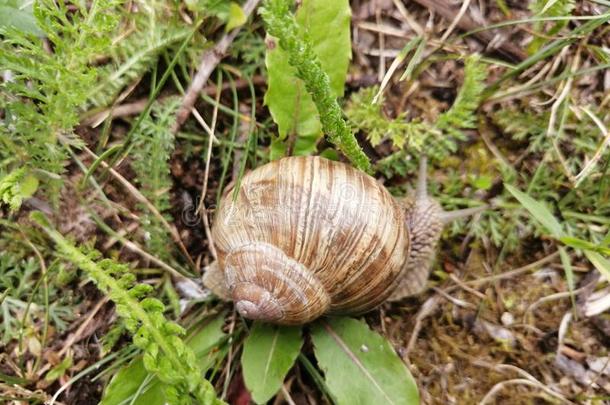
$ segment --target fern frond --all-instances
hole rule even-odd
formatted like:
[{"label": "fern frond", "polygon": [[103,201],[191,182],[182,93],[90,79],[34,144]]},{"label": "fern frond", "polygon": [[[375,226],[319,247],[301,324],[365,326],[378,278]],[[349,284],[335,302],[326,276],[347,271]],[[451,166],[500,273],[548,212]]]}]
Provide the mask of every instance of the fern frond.
[{"label": "fern frond", "polygon": [[41,212],[33,212],[31,217],[47,234],[55,243],[60,254],[83,270],[110,299],[115,303],[117,312],[123,320],[126,328],[133,336],[133,343],[145,352],[143,357],[145,368],[150,372],[155,373],[160,380],[171,385],[166,393],[169,403],[176,404],[204,404],[223,403],[216,398],[213,386],[203,376],[193,352],[180,337],[184,332],[183,328],[165,318],[163,314],[165,307],[159,300],[147,296],[153,288],[146,284],[135,284],[135,277],[126,266],[107,259],[100,260],[101,253],[93,251],[86,254],[67,240],[52,227],[46,217]]}]

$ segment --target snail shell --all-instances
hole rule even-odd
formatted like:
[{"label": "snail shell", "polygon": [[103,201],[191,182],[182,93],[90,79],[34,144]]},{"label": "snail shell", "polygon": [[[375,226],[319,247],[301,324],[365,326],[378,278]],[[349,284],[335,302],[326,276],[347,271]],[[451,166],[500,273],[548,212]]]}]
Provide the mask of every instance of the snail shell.
[{"label": "snail shell", "polygon": [[212,230],[212,235],[217,251],[217,267],[223,274],[226,290],[243,317],[283,324],[301,324],[328,313],[363,313],[377,306],[389,297],[397,285],[396,281],[406,265],[409,253],[410,241],[404,211],[386,189],[369,176],[347,165],[318,157],[288,157],[269,163],[250,172],[243,177],[236,194],[232,188],[227,191],[221,201]]}]

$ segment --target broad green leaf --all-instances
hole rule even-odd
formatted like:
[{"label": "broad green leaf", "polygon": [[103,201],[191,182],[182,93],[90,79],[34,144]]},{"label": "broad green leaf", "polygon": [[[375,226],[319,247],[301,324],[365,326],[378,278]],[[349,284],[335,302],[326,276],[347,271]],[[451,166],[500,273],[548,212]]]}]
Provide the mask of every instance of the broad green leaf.
[{"label": "broad green leaf", "polygon": [[[265,103],[278,126],[279,136],[273,143],[271,149],[271,159],[286,155],[288,146],[293,146],[292,155],[309,155],[315,150],[316,144],[322,135],[322,129],[317,110],[302,81],[295,76],[295,69],[289,65],[286,53],[279,47],[274,38],[269,38],[266,56],[266,64],[268,72],[268,87],[265,97]],[[319,58],[325,72],[329,75],[331,86],[337,97],[342,97],[351,53],[350,27],[351,13],[348,0],[329,1],[325,0],[304,0],[296,13],[297,22],[304,33],[311,39],[315,53]],[[332,29],[332,35],[328,35]]]},{"label": "broad green leaf", "polygon": [[140,404],[145,405],[165,405],[165,387],[159,380],[148,373],[143,364],[141,356],[128,365],[122,368],[115,374],[106,388],[102,399],[100,405]]},{"label": "broad green leaf", "polygon": [[32,12],[32,2],[27,2],[19,0],[0,0],[0,29],[11,27],[21,31],[40,36],[44,34],[38,26]]},{"label": "broad green leaf", "polygon": [[245,342],[241,360],[245,384],[251,393],[254,400],[258,403],[265,403],[277,393],[281,386],[287,373],[293,365],[300,351],[303,341],[301,335],[301,329],[297,327],[285,327],[266,324],[256,322]]},{"label": "broad green leaf", "polygon": [[205,372],[211,367],[216,359],[218,353],[215,349],[226,336],[226,334],[221,330],[224,323],[224,313],[219,315],[210,322],[199,327],[192,331],[186,342],[188,346],[192,349],[196,356],[200,361],[200,368]]},{"label": "broad green leaf", "polygon": [[[120,405],[124,404],[147,405],[164,405],[166,385],[145,369],[142,357],[138,357],[115,374],[106,388],[100,405]],[[226,335],[221,328],[224,322],[224,315],[219,315],[215,319],[192,332],[187,341],[188,346],[193,350],[196,356],[200,361],[200,366],[203,372],[207,371],[217,360],[220,352],[215,349]]]},{"label": "broad green leaf", "polygon": [[540,222],[553,237],[557,239],[561,238],[563,234],[562,226],[548,209],[545,205],[535,200],[531,197],[511,185],[505,184],[506,189],[522,204],[536,220]]},{"label": "broad green leaf", "polygon": [[596,252],[588,250],[585,250],[584,252],[588,259],[603,276],[610,282],[610,260],[609,260],[600,254]]},{"label": "broad green leaf", "polygon": [[316,358],[325,375],[325,382],[339,405],[372,404],[419,404],[419,396],[416,384],[408,369],[395,352],[389,342],[380,335],[370,330],[364,322],[349,318],[335,318],[319,322],[313,326],[312,335]]}]

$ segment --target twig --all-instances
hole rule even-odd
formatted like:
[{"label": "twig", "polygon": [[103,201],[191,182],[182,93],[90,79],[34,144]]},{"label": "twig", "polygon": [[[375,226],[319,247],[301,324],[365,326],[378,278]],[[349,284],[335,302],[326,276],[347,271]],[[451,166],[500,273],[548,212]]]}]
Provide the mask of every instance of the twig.
[{"label": "twig", "polygon": [[466,291],[470,293],[483,300],[487,299],[487,297],[482,293],[478,291],[473,288],[468,286],[454,274],[450,274],[449,278],[453,281],[460,287]]},{"label": "twig", "polygon": [[492,388],[485,396],[480,402],[481,405],[492,403],[492,400],[500,390],[509,385],[527,385],[536,388],[538,388],[550,395],[560,400],[564,403],[572,404],[574,403],[568,400],[560,394],[559,394],[545,386],[541,383],[537,381],[536,382],[521,378],[506,380],[496,384]]},{"label": "twig", "polygon": [[[203,55],[197,72],[186,92],[181,105],[177,113],[176,120],[172,128],[172,132],[176,133],[189,116],[198,96],[205,85],[211,74],[225,54],[242,27],[237,27],[229,33],[224,35],[218,43],[212,48],[206,51]],[[260,0],[248,0],[242,8],[247,19],[254,10],[260,1]]]},{"label": "twig", "polygon": [[[170,225],[160,212],[157,209],[143,194],[118,172],[105,162],[101,160],[101,166],[108,169],[110,174],[121,183],[130,194],[139,202],[145,205],[170,233],[174,241],[178,246],[191,266],[195,269],[195,265],[188,251],[183,243],[177,230],[174,226]],[[84,146],[83,150],[93,158],[98,161],[99,157],[88,148]]]},{"label": "twig", "polygon": [[[383,32],[379,32],[378,39],[380,51],[379,60],[378,81],[382,82],[385,75],[386,69],[386,63],[384,55],[385,43],[385,36]],[[381,21],[381,16],[380,11],[378,8],[376,11],[376,22],[378,26]]]},{"label": "twig", "polygon": [[403,3],[399,0],[392,0],[399,14],[402,18],[410,27],[417,35],[422,36],[424,35],[425,31],[409,13]]},{"label": "twig", "polygon": [[467,11],[470,4],[470,0],[465,0],[462,5],[458,13],[449,26],[443,35],[440,40],[441,43],[445,42],[449,36],[453,31],[463,17]]},{"label": "twig", "polygon": [[92,308],[83,320],[75,332],[69,335],[70,336],[66,339],[62,348],[57,354],[60,358],[64,356],[74,343],[84,338],[83,334],[85,330],[96,315],[103,306],[109,301],[109,297],[104,297]]},{"label": "twig", "polygon": [[[98,112],[89,111],[81,116],[81,124],[90,126],[95,128],[105,121],[108,117],[115,118],[127,117],[141,113],[145,108],[149,100],[148,98],[143,98],[136,101],[119,105],[113,108],[109,108]],[[218,90],[216,86],[205,86],[202,92],[211,97],[216,97]],[[251,78],[253,85],[260,86],[266,85],[266,78],[261,75],[257,75]],[[241,78],[237,78],[234,82],[235,88],[242,89],[249,86],[248,80]],[[232,88],[229,83],[225,83],[219,91],[223,92]],[[162,101],[168,98],[168,96],[162,96],[156,100]]]},{"label": "twig", "polygon": [[527,385],[539,388],[548,394],[560,400],[565,403],[572,404],[574,403],[564,397],[564,396],[548,387],[541,382],[528,372],[516,366],[507,364],[495,364],[489,363],[483,360],[476,360],[471,363],[503,374],[506,370],[514,371],[524,378],[521,378],[503,381],[494,385],[491,389],[480,402],[480,404],[488,403],[497,393],[507,385],[518,384]]},{"label": "twig", "polygon": [[[437,13],[447,20],[452,21],[456,15],[456,10],[447,1],[431,0],[414,0],[419,4]],[[521,61],[527,58],[525,51],[516,45],[508,41],[503,41],[496,50],[506,57],[512,60]],[[476,22],[468,13],[458,20],[457,26],[464,31],[471,31],[480,27],[480,23]],[[494,40],[495,34],[490,31],[479,31],[474,34],[476,38],[480,40],[486,46]]]},{"label": "twig", "polygon": [[[557,251],[535,262],[526,265],[522,267],[495,275],[469,281],[465,282],[466,285],[477,286],[488,282],[497,281],[503,279],[511,278],[520,274],[528,272],[534,269],[552,261],[559,255],[559,251]],[[450,291],[448,288],[444,291]]]},{"label": "twig", "polygon": [[416,342],[423,323],[424,319],[429,316],[436,310],[442,299],[439,295],[434,295],[427,300],[421,307],[418,313],[417,313],[414,327],[408,343],[402,356],[404,360],[408,362],[408,358],[409,354],[414,347]]},{"label": "twig", "polygon": [[527,323],[527,319],[531,312],[542,304],[556,300],[567,298],[570,298],[573,294],[575,295],[580,293],[587,289],[583,287],[572,291],[560,292],[548,295],[539,299],[527,307],[523,315],[523,323]]},{"label": "twig", "polygon": [[288,390],[285,385],[282,385],[281,390],[282,393],[286,402],[289,404],[287,405],[296,405],[295,401],[292,398]]},{"label": "twig", "polygon": [[[205,170],[202,191],[197,211],[202,218],[207,239],[208,239],[209,249],[214,259],[216,259],[217,255],[207,214],[207,209],[205,205],[205,199],[207,194],[212,148],[213,141],[218,109],[216,107],[213,113],[212,124],[211,128],[206,125],[206,130],[209,136],[208,149],[207,147]],[[201,122],[205,123],[202,118],[201,117]]]},{"label": "twig", "polygon": [[610,133],[601,120],[588,109],[583,107],[582,109],[594,122],[598,127],[602,133],[604,140],[597,149],[593,157],[586,164],[579,174],[574,177],[576,181],[575,186],[578,187],[582,182],[590,173],[601,158],[604,152],[610,143]]},{"label": "twig", "polygon": [[463,308],[467,308],[476,309],[476,307],[474,304],[458,299],[454,297],[442,290],[436,287],[432,287],[433,290],[446,299],[451,302],[455,305]]},{"label": "twig", "polygon": [[[564,86],[551,108],[550,116],[547,129],[546,134],[552,141],[554,150],[566,176],[569,178],[572,183],[576,183],[564,156],[561,152],[559,145],[559,139],[563,125],[561,121],[558,129],[556,126],[557,116],[560,108],[564,102],[568,103],[567,98],[571,90],[574,76],[572,75],[564,82]],[[580,60],[580,47],[575,56],[572,64],[570,68],[570,73],[572,74],[577,71]]]}]

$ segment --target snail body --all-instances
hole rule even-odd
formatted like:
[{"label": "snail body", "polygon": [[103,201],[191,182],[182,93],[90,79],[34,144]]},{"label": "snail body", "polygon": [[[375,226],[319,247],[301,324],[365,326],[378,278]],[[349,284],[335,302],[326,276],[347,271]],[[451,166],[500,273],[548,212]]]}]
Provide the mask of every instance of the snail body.
[{"label": "snail body", "polygon": [[396,300],[421,290],[426,282],[435,247],[439,238],[443,223],[441,207],[425,194],[425,164],[420,174],[421,181],[416,196],[399,201],[370,176],[345,164],[318,157],[287,157],[264,165],[246,174],[242,179],[236,193],[232,187],[225,191],[214,220],[212,235],[217,253],[217,262],[204,274],[204,284],[219,296],[233,300],[239,313],[246,318],[281,324],[303,324],[325,314],[357,314],[369,311],[388,299]]}]

